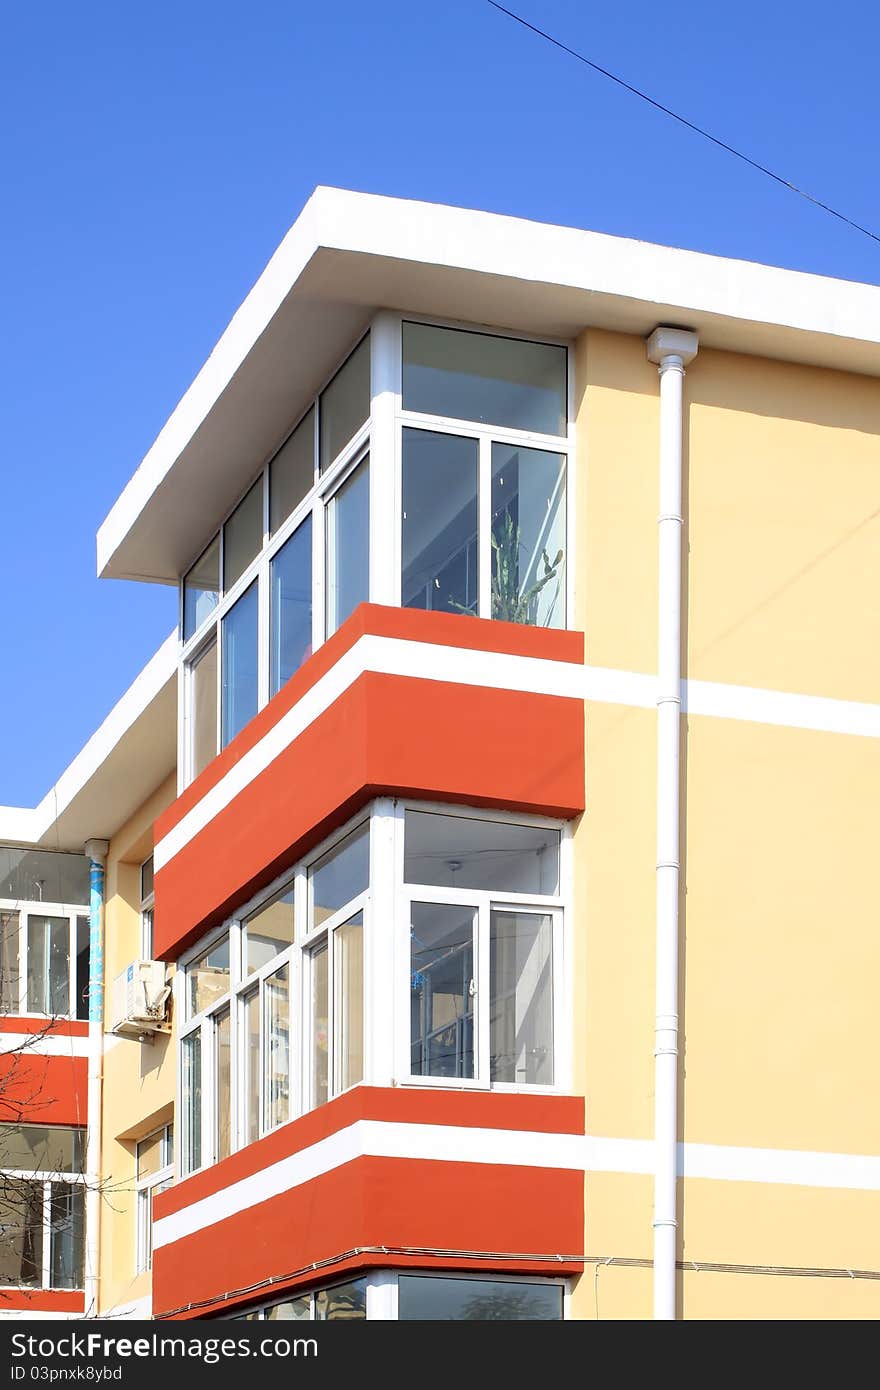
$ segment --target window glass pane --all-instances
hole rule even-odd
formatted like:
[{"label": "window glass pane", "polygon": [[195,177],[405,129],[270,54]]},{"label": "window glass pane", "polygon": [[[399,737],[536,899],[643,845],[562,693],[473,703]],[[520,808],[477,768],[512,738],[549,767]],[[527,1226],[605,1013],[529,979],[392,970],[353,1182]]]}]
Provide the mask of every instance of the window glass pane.
[{"label": "window glass pane", "polygon": [[476,613],[478,600],[478,441],[429,431],[403,429],[402,606],[451,612]]},{"label": "window glass pane", "polygon": [[153,941],[154,909],[150,907],[144,909],[141,914],[141,952],[144,959],[153,959]]},{"label": "window glass pane", "polygon": [[311,927],[317,927],[366,889],[369,884],[369,824],[367,823],[349,834],[337,845],[315,863],[310,872],[312,915]]},{"label": "window glass pane", "polygon": [[370,354],[369,335],[367,335],[349,357],[320,397],[320,467],[322,471],[328,467],[368,418],[370,413]]},{"label": "window glass pane", "polygon": [[168,1161],[166,1155],[165,1128],[138,1142],[136,1151],[137,1175],[138,1180],[152,1176],[165,1166]]},{"label": "window glass pane", "polygon": [[53,1183],[51,1187],[50,1274],[52,1288],[83,1288],[83,1269],[84,1195],[82,1187],[61,1183]]},{"label": "window glass pane", "polygon": [[366,1279],[360,1279],[349,1283],[341,1284],[317,1291],[315,1295],[315,1320],[366,1320]]},{"label": "window glass pane", "polygon": [[469,907],[437,904],[412,903],[411,923],[411,1067],[413,1075],[468,1078],[474,1077],[473,1022],[473,943],[475,910]]},{"label": "window glass pane", "polygon": [[0,899],[17,901],[64,903],[73,906],[87,906],[90,899],[89,876],[89,863],[84,855],[53,851],[24,850],[6,845],[0,845]]},{"label": "window glass pane", "polygon": [[274,695],[312,653],[312,524],[309,516],[271,560],[271,582],[270,695]]},{"label": "window glass pane", "polygon": [[90,925],[88,917],[78,917],[76,924],[76,1018],[87,1021],[89,1013],[89,979]]},{"label": "window glass pane", "polygon": [[273,535],[311,489],[315,480],[314,440],[315,422],[315,410],[313,406],[272,460],[270,466],[270,531]]},{"label": "window glass pane", "polygon": [[275,1304],[265,1309],[265,1320],[311,1320],[311,1298],[308,1294],[300,1297]]},{"label": "window glass pane", "polygon": [[265,1029],[264,1052],[264,1125],[267,1130],[286,1122],[289,1117],[290,1097],[290,1059],[289,968],[286,963],[263,983]]},{"label": "window glass pane", "polygon": [[553,1021],[552,920],[551,915],[492,909],[490,929],[490,1081],[546,1085],[553,1085]]},{"label": "window glass pane", "polygon": [[148,859],[142,864],[140,873],[141,885],[140,894],[142,902],[152,897],[154,889],[154,862],[153,857],[151,854]]},{"label": "window glass pane", "polygon": [[403,406],[405,410],[475,421],[545,434],[564,435],[567,428],[566,385],[566,348],[485,334],[404,322],[403,329]]},{"label": "window glass pane", "polygon": [[215,1093],[216,1157],[219,1162],[231,1153],[231,1041],[230,1013],[228,1007],[214,1019]]},{"label": "window glass pane", "polygon": [[273,899],[246,920],[243,933],[243,952],[244,974],[248,975],[259,969],[294,941],[294,887],[292,883]]},{"label": "window glass pane", "polygon": [[311,979],[311,1104],[316,1107],[328,1100],[328,954],[326,941],[310,953]]},{"label": "window glass pane", "polygon": [[224,552],[223,557],[224,579],[224,592],[228,592],[260,550],[263,542],[263,498],[261,477],[253,485],[226,522],[223,529]]},{"label": "window glass pane", "polygon": [[84,1131],[79,1128],[22,1124],[0,1125],[0,1152],[3,1168],[35,1172],[82,1172],[84,1164]]},{"label": "window glass pane", "polygon": [[201,626],[219,601],[220,538],[218,533],[184,578],[184,639],[190,636]]},{"label": "window glass pane", "polygon": [[28,1011],[55,1016],[69,1014],[70,924],[67,918],[28,916]]},{"label": "window glass pane", "polygon": [[256,988],[243,999],[243,1018],[245,1051],[244,1064],[244,1119],[245,1143],[253,1143],[260,1135],[259,1095],[260,1045],[260,1025],[259,992]]},{"label": "window glass pane", "polygon": [[141,1205],[141,1242],[138,1263],[139,1270],[143,1271],[151,1268],[153,1241],[153,1226],[154,1220],[153,1199],[161,1193],[169,1189],[172,1185],[172,1179],[168,1178],[145,1191],[138,1194]]},{"label": "window glass pane", "polygon": [[444,1278],[401,1274],[398,1281],[399,1301],[398,1320],[556,1320],[563,1318],[563,1290],[561,1285],[466,1278]]},{"label": "window glass pane", "polygon": [[186,968],[188,1011],[190,1017],[211,1006],[230,989],[230,957],[229,936],[227,932],[192,961]]},{"label": "window glass pane", "polygon": [[326,510],[326,609],[328,636],[333,633],[369,594],[369,474],[368,459],[364,459],[328,503]]},{"label": "window glass pane", "polygon": [[563,627],[565,623],[565,456],[547,451],[492,444],[492,618],[545,627]]},{"label": "window glass pane", "polygon": [[201,1035],[197,1032],[181,1040],[183,1120],[182,1167],[184,1174],[202,1166],[202,1106],[201,1083]]},{"label": "window glass pane", "polygon": [[222,707],[221,746],[225,747],[250,721],[258,711],[258,586],[254,581],[222,621]]},{"label": "window glass pane", "polygon": [[43,1217],[43,1185],[38,1183],[6,1178],[0,1190],[0,1286],[40,1287],[42,1283]]},{"label": "window glass pane", "polygon": [[473,890],[555,895],[559,885],[559,831],[542,827],[408,810],[406,814],[404,878],[407,882]]},{"label": "window glass pane", "polygon": [[360,911],[349,921],[333,932],[335,954],[335,1014],[334,1047],[335,1093],[343,1090],[363,1080],[363,915]]},{"label": "window glass pane", "polygon": [[217,643],[213,640],[191,666],[191,738],[192,776],[196,778],[217,753]]},{"label": "window glass pane", "polygon": [[19,916],[18,912],[0,911],[0,1013],[19,1013],[19,1000],[20,973],[19,962]]}]

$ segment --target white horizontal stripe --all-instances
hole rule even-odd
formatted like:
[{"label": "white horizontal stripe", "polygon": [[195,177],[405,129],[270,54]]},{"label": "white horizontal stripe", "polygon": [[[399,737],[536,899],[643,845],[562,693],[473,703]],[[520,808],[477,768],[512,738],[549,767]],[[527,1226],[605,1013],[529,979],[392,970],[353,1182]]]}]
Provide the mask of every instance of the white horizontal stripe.
[{"label": "white horizontal stripe", "polygon": [[0,1054],[20,1050],[25,1055],[65,1056],[70,1057],[87,1057],[89,1040],[85,1037],[53,1034],[0,1032]]},{"label": "white horizontal stripe", "polygon": [[[391,638],[366,634],[333,665],[252,749],[248,751],[154,847],[155,870],[160,871],[365,672],[449,681],[458,684],[551,695],[640,708],[653,708],[656,701],[656,676],[649,674]],[[692,714],[875,738],[880,737],[880,705],[694,680],[683,682],[682,708]]]},{"label": "white horizontal stripe", "polygon": [[[26,1308],[18,1309],[5,1306],[0,1302],[0,1318],[36,1320],[43,1321],[53,1321],[83,1319],[85,1315],[81,1310],[77,1312],[45,1310],[34,1310]],[[4,1294],[0,1290],[0,1301]]]},{"label": "white horizontal stripe", "polygon": [[[268,1200],[362,1156],[549,1168],[573,1171],[653,1175],[655,1166],[653,1141],[595,1136],[362,1120],[154,1223],[154,1248],[163,1247]],[[880,1191],[880,1156],[753,1148],[688,1143],[678,1145],[679,1177],[871,1191]]]}]

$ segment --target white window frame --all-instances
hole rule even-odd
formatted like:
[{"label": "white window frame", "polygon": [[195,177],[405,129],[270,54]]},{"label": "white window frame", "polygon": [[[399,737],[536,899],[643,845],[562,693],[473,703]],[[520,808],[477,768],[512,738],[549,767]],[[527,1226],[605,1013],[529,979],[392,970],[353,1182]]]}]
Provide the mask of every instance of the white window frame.
[{"label": "white window frame", "polygon": [[[39,1284],[16,1285],[4,1285],[0,1287],[50,1290],[57,1287],[67,1289],[71,1286],[54,1286],[51,1277],[52,1229],[51,1206],[52,1186],[57,1185],[84,1188],[86,1179],[83,1172],[55,1171],[43,1169],[19,1169],[3,1167],[0,1171],[0,1178],[30,1183],[36,1186],[42,1185],[42,1245],[41,1280]],[[75,1130],[80,1126],[56,1126],[46,1125],[39,1128]],[[85,1135],[83,1131],[83,1153]],[[85,1192],[82,1200],[85,1206]],[[73,1287],[83,1288],[82,1284]],[[82,1217],[85,1221],[85,1209]]]},{"label": "white window frame", "polygon": [[[152,1206],[154,1195],[170,1186],[174,1179],[173,1138],[173,1126],[170,1122],[145,1135],[135,1143],[135,1209],[136,1231],[136,1273],[143,1273],[150,1270],[152,1263],[152,1233],[153,1219]],[[157,1171],[142,1178],[138,1177],[138,1151],[141,1144],[161,1136],[164,1161]]]},{"label": "white window frame", "polygon": [[521,1285],[547,1284],[562,1288],[562,1321],[570,1320],[570,1302],[571,1280],[565,1277],[528,1274],[513,1274],[482,1269],[472,1273],[465,1270],[427,1269],[378,1269],[360,1273],[355,1271],[347,1278],[341,1278],[307,1289],[291,1289],[283,1296],[257,1305],[233,1316],[240,1319],[267,1320],[267,1311],[280,1304],[306,1298],[310,1300],[310,1317],[301,1321],[315,1321],[315,1298],[319,1294],[335,1287],[364,1281],[366,1285],[366,1321],[399,1321],[399,1280],[401,1276]]},{"label": "white window frame", "polygon": [[[18,1008],[5,1015],[26,1018],[39,1018],[76,1019],[76,963],[77,919],[89,920],[89,905],[74,906],[61,903],[0,899],[0,911],[18,914],[19,987],[18,994]],[[31,917],[50,917],[68,920],[68,944],[69,958],[67,1011],[52,1014],[28,1009],[28,974],[27,963],[28,922]],[[79,1021],[86,1021],[88,1014],[87,1005],[85,1017]]]}]

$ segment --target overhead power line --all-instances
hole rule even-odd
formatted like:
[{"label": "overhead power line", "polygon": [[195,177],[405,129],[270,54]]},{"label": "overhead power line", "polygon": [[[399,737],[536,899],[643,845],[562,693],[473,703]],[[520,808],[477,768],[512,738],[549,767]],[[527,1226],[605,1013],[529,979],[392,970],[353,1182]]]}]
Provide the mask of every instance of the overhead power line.
[{"label": "overhead power line", "polygon": [[487,0],[490,5],[536,35],[647,103],[654,108],[771,179],[875,242],[880,243],[880,235],[858,223],[830,205],[817,198],[762,164],[661,103],[615,74],[494,0]]}]

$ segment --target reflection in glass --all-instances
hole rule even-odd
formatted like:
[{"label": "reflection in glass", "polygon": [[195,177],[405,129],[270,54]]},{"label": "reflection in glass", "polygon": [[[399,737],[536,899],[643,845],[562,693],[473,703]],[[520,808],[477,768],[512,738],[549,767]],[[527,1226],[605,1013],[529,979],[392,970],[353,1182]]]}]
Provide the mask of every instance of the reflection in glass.
[{"label": "reflection in glass", "polygon": [[222,633],[221,746],[225,747],[245,726],[257,712],[258,704],[258,586],[254,581],[222,620]]},{"label": "reflection in glass", "polygon": [[406,322],[403,326],[403,406],[405,410],[485,423],[544,434],[563,435],[567,429],[566,350],[562,347],[487,334]]},{"label": "reflection in glass", "polygon": [[320,397],[320,468],[323,473],[370,416],[370,342],[368,334],[350,355]]},{"label": "reflection in glass", "polygon": [[369,822],[354,830],[315,863],[310,871],[312,915],[311,925],[313,930],[368,888],[369,880]]},{"label": "reflection in glass", "polygon": [[259,992],[255,987],[242,1001],[245,1053],[243,1069],[244,1108],[244,1143],[253,1143],[260,1135],[260,1021]]},{"label": "reflection in glass", "polygon": [[315,409],[313,405],[272,460],[270,466],[270,533],[274,534],[307,494],[315,482],[314,432],[315,428]]},{"label": "reflection in glass", "polygon": [[494,1082],[553,1085],[552,919],[550,915],[494,908],[490,914],[490,1080]]},{"label": "reflection in glass", "polygon": [[190,668],[191,690],[191,742],[192,778],[197,776],[217,754],[217,645],[213,639],[196,659]]},{"label": "reflection in glass", "polygon": [[492,567],[491,580],[492,618],[545,627],[563,627],[565,623],[565,456],[551,452],[496,443],[492,445]]},{"label": "reflection in glass", "polygon": [[0,1125],[0,1151],[4,1168],[29,1171],[82,1173],[84,1166],[84,1131],[80,1128],[15,1123]]},{"label": "reflection in glass", "polygon": [[56,1016],[69,1014],[70,970],[70,924],[67,918],[29,916],[27,927],[28,944],[27,969],[27,1006],[29,1012]]},{"label": "reflection in glass", "polygon": [[231,1149],[231,1035],[230,1012],[228,1008],[216,1016],[214,1023],[215,1093],[216,1157],[218,1161],[229,1156]]},{"label": "reflection in glass", "polygon": [[216,606],[219,600],[220,576],[220,538],[217,534],[184,578],[184,639],[188,638],[199,628]]},{"label": "reflection in glass", "polygon": [[550,828],[436,813],[407,810],[405,817],[405,851],[404,876],[405,882],[471,890],[554,895],[558,892],[560,832]]},{"label": "reflection in glass", "polygon": [[18,1013],[20,1006],[19,1000],[20,978],[19,955],[19,913],[12,911],[0,911],[0,1013]]},{"label": "reflection in glass", "polygon": [[423,430],[403,429],[402,606],[451,612],[476,613],[478,600],[478,441]]},{"label": "reflection in glass", "polygon": [[290,1048],[289,968],[286,963],[263,982],[265,1031],[264,1042],[264,1127],[268,1130],[288,1121],[290,1108]]},{"label": "reflection in glass", "polygon": [[333,932],[335,956],[334,981],[335,1004],[334,1033],[334,1091],[337,1093],[363,1080],[363,1023],[364,1019],[363,954],[363,913],[359,912],[349,921]]},{"label": "reflection in glass", "polygon": [[186,968],[188,1013],[191,1018],[213,1004],[230,989],[230,962],[229,935],[226,931],[220,938],[197,956]]},{"label": "reflection in glass", "polygon": [[311,1298],[309,1294],[275,1304],[265,1309],[265,1320],[311,1320]]},{"label": "reflection in glass", "polygon": [[311,517],[307,517],[271,560],[271,580],[270,695],[274,695],[312,652],[312,540]]},{"label": "reflection in glass", "polygon": [[430,1276],[400,1274],[398,1282],[399,1320],[560,1320],[563,1316],[563,1288],[555,1283],[492,1280],[475,1278],[445,1278]]},{"label": "reflection in glass", "polygon": [[441,904],[413,903],[411,919],[411,1070],[413,1075],[467,1078],[474,1077],[473,1010],[474,974],[473,949],[475,908]]},{"label": "reflection in glass", "polygon": [[262,476],[253,485],[226,522],[223,529],[223,550],[224,592],[228,592],[260,550],[263,542],[263,503]]},{"label": "reflection in glass", "polygon": [[42,1283],[43,1239],[43,1187],[41,1183],[13,1178],[5,1178],[0,1193],[0,1229],[4,1233],[0,1245],[0,1286],[40,1287]]},{"label": "reflection in glass", "polygon": [[314,1320],[366,1320],[366,1280],[360,1279],[349,1283],[339,1284],[316,1291]]},{"label": "reflection in glass", "polygon": [[294,886],[290,884],[245,921],[243,929],[243,971],[246,976],[259,969],[293,942],[294,936]]},{"label": "reflection in glass", "polygon": [[328,1022],[328,949],[326,940],[311,952],[311,1103],[313,1107],[323,1104],[328,1098]]},{"label": "reflection in glass", "polygon": [[197,1032],[183,1038],[181,1042],[183,1117],[182,1168],[184,1173],[191,1172],[202,1165],[202,1105],[201,1082],[201,1035]]},{"label": "reflection in glass", "polygon": [[50,1276],[52,1288],[83,1288],[84,1221],[84,1188],[66,1183],[51,1183],[50,1246]]},{"label": "reflection in glass", "polygon": [[78,917],[76,923],[76,947],[75,986],[76,990],[75,1011],[77,1019],[87,1020],[89,1015],[89,980],[90,924],[88,917]]},{"label": "reflection in glass", "polygon": [[331,635],[369,594],[369,460],[365,458],[332,497],[326,506],[326,605],[327,635]]}]

